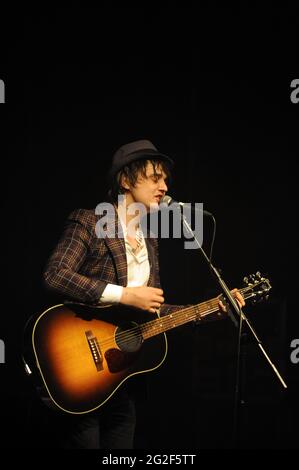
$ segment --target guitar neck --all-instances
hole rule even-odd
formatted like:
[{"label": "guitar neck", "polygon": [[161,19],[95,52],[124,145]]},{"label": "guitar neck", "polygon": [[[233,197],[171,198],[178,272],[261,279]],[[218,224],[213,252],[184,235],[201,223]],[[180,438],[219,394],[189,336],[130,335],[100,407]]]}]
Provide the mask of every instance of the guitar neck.
[{"label": "guitar neck", "polygon": [[[201,320],[215,312],[219,311],[219,298],[216,297],[207,301],[181,309],[172,313],[156,319],[142,325],[141,326],[142,335],[144,339],[147,339],[195,320]],[[240,292],[243,296],[245,300],[255,295],[250,287],[243,288],[245,289],[240,289]]]}]

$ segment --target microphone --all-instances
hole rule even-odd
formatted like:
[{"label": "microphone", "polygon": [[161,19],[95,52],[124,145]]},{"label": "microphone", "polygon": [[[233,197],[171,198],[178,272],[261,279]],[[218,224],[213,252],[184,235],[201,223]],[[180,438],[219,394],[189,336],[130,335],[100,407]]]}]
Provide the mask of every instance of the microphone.
[{"label": "microphone", "polygon": [[[171,196],[167,195],[166,195],[161,199],[160,204],[164,204],[164,205],[168,206],[172,205],[178,207],[183,207],[187,204],[186,203],[177,201],[172,198]],[[205,210],[197,208],[194,209],[197,210],[198,210],[203,213],[203,215],[209,216],[210,217],[214,217],[213,214]],[[188,205],[190,204],[189,202]]]}]

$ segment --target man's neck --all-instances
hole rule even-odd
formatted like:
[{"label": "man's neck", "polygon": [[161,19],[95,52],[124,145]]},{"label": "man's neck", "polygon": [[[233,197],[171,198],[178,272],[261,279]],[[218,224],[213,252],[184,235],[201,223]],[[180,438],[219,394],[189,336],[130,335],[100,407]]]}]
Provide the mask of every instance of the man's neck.
[{"label": "man's neck", "polygon": [[[129,215],[128,211],[129,205],[135,203],[126,195],[124,195],[123,201],[117,206],[118,215],[122,223],[126,228],[130,224],[130,228],[134,228],[134,226],[136,231],[140,224],[140,216],[137,212]],[[129,223],[134,219],[134,225],[133,225]]]}]

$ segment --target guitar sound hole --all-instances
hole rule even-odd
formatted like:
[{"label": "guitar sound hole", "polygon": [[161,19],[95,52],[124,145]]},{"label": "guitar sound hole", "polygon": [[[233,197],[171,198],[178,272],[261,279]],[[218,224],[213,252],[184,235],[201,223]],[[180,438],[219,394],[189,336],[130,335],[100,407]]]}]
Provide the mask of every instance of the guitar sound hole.
[{"label": "guitar sound hole", "polygon": [[138,351],[141,346],[143,341],[142,336],[140,329],[136,323],[132,322],[129,322],[117,327],[115,337],[117,345],[121,351],[129,353]]}]

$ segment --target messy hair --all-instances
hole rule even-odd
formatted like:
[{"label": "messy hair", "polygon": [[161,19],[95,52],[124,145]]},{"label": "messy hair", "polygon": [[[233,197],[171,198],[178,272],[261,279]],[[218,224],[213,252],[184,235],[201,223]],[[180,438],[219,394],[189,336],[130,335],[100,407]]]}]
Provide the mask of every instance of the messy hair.
[{"label": "messy hair", "polygon": [[113,202],[117,202],[118,197],[120,194],[124,194],[125,190],[122,186],[122,178],[125,177],[131,186],[135,187],[137,180],[140,175],[146,178],[146,169],[148,163],[152,163],[154,175],[158,173],[157,170],[160,166],[166,175],[169,184],[171,177],[169,165],[163,160],[159,159],[141,159],[132,162],[124,167],[115,175],[110,183],[110,188],[108,191],[108,195],[109,199]]}]

